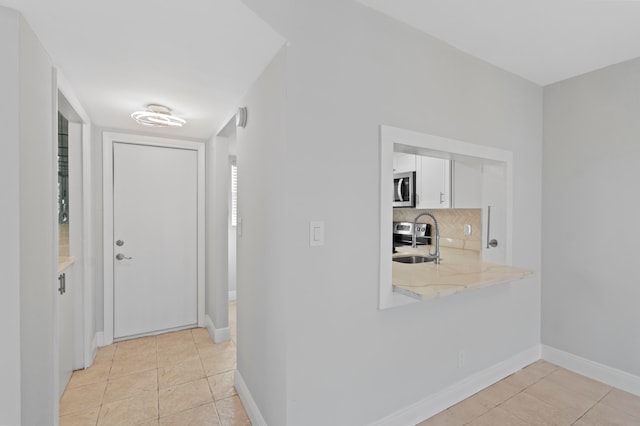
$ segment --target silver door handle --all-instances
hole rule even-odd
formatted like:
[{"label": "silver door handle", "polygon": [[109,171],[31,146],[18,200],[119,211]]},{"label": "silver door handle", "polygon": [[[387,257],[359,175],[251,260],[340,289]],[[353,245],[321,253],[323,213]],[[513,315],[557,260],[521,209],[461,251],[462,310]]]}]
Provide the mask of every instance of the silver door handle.
[{"label": "silver door handle", "polygon": [[130,260],[128,259],[132,259],[132,257],[128,257],[126,256],[122,253],[118,253],[116,256],[116,259],[120,261],[125,259]]},{"label": "silver door handle", "polygon": [[399,178],[401,179],[398,179],[397,192],[399,202],[400,201],[405,201],[403,200],[402,191],[402,186],[403,178]]}]

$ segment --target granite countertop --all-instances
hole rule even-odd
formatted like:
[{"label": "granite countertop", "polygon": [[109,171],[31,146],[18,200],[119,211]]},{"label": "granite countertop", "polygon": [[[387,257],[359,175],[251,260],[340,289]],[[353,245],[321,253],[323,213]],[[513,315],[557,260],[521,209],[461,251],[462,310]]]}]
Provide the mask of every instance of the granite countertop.
[{"label": "granite countertop", "polygon": [[[482,262],[481,252],[445,247],[441,247],[441,262],[438,266],[432,262],[417,264],[405,264],[397,262],[392,262],[393,291],[423,301],[497,284],[522,279],[533,274],[532,270],[504,265]],[[402,246],[395,249],[399,252],[392,256],[397,257],[405,255],[426,255],[428,248],[424,246],[413,249],[409,246]]]}]

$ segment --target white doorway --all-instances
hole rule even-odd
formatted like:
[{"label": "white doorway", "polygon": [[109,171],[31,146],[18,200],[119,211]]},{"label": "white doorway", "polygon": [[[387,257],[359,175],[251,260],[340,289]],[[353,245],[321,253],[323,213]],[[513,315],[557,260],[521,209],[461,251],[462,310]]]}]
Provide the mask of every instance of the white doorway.
[{"label": "white doorway", "polygon": [[236,235],[237,231],[237,172],[236,159],[235,155],[229,155],[229,218],[228,241],[228,287],[229,301],[236,301],[237,293],[236,288],[237,249],[237,239]]},{"label": "white doorway", "polygon": [[200,143],[156,138],[104,133],[104,200],[105,222],[104,248],[105,266],[105,345],[113,341],[203,325],[204,317],[204,145]]},{"label": "white doorway", "polygon": [[56,344],[58,383],[58,397],[62,394],[74,370],[88,367],[93,361],[92,343],[95,332],[93,317],[93,292],[91,232],[90,206],[91,202],[91,179],[90,175],[91,133],[89,119],[62,76],[57,72],[56,128],[57,132],[57,171],[56,212],[57,234],[56,255],[58,264],[55,296],[56,302],[56,325],[57,333]]}]

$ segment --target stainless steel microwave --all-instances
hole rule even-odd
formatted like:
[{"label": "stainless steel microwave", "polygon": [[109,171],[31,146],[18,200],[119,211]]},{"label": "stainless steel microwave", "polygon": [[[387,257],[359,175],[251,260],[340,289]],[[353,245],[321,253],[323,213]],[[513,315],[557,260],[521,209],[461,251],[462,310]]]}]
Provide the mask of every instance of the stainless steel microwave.
[{"label": "stainless steel microwave", "polygon": [[394,173],[394,181],[393,185],[394,195],[393,207],[416,207],[416,187],[415,183],[416,177],[416,172],[405,172],[403,173]]}]

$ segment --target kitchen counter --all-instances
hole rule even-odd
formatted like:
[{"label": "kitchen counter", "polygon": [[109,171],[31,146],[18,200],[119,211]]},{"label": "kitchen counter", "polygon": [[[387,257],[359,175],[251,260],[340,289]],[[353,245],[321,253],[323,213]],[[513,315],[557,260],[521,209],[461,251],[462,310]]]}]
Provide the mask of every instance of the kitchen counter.
[{"label": "kitchen counter", "polygon": [[[491,263],[482,262],[480,252],[445,247],[441,247],[441,263],[438,265],[433,262],[417,264],[405,264],[397,262],[392,262],[393,291],[400,294],[423,301],[493,285],[522,279],[533,274],[532,270]],[[426,255],[428,249],[424,246],[413,248],[409,246],[402,246],[395,249],[399,252],[392,256],[397,257],[409,255]]]},{"label": "kitchen counter", "polygon": [[68,268],[75,263],[76,259],[76,258],[72,256],[68,257],[62,257],[62,256],[58,258],[58,274],[60,274],[66,270]]}]

